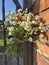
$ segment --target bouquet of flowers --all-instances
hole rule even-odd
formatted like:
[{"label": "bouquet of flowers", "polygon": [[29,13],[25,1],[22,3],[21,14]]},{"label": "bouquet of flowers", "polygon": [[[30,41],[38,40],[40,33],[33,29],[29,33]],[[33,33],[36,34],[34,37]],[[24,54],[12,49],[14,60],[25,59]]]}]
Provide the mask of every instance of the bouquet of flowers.
[{"label": "bouquet of flowers", "polygon": [[20,9],[16,12],[18,13],[14,15],[11,17],[10,23],[10,27],[8,28],[9,34],[9,36],[13,36],[13,39],[17,39],[17,41],[25,41],[26,40],[31,42],[35,41],[40,38],[44,38],[44,34],[42,33],[46,32],[46,26],[45,26],[43,21],[42,20],[38,15],[34,16],[34,14],[30,12],[28,14],[28,12],[27,8],[24,12],[22,9]]},{"label": "bouquet of flowers", "polygon": [[[16,14],[12,15],[10,19],[10,26],[8,28],[8,33],[10,40],[13,45],[12,48],[14,48],[12,51],[16,51],[18,55],[20,54],[22,47],[21,48],[21,43],[24,43],[26,41],[37,43],[35,42],[40,39],[44,39],[45,37],[44,33],[46,32],[46,27],[43,21],[42,22],[42,18],[39,17],[41,16],[36,15],[36,17],[33,13],[29,12],[28,13],[27,7],[24,11],[21,9],[18,10]],[[15,52],[14,53],[16,56]],[[17,47],[15,47],[15,46],[16,46]]]}]

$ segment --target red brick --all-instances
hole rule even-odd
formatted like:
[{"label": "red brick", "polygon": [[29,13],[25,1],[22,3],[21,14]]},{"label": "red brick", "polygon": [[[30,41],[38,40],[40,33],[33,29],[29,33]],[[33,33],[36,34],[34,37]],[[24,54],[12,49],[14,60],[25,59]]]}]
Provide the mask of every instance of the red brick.
[{"label": "red brick", "polygon": [[34,10],[32,10],[34,14],[35,14],[48,8],[49,8],[49,0],[40,0],[40,2],[35,6],[34,4],[33,9]]},{"label": "red brick", "polygon": [[45,24],[49,24],[49,12],[46,12],[40,15],[40,17],[44,19],[42,20],[45,20]]},{"label": "red brick", "polygon": [[43,58],[43,56],[39,56],[38,54],[37,59],[38,65],[48,65],[48,64]]},{"label": "red brick", "polygon": [[49,0],[41,0],[40,3],[40,11],[41,11],[49,7]]},{"label": "red brick", "polygon": [[37,47],[43,52],[49,55],[49,46],[48,46],[45,44],[40,43],[36,45],[38,46]]},{"label": "red brick", "polygon": [[49,32],[46,32],[47,39],[49,40]]},{"label": "red brick", "polygon": [[49,61],[49,58],[48,58],[43,55],[41,56],[44,58],[48,61]]}]

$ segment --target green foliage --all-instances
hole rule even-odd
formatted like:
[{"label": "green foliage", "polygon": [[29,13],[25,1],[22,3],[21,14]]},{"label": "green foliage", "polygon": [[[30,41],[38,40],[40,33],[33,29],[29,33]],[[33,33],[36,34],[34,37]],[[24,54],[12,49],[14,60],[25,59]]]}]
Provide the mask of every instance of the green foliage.
[{"label": "green foliage", "polygon": [[15,29],[14,27],[13,35],[15,38],[23,40],[21,39],[25,39],[25,37],[24,37],[26,33],[26,32],[22,26],[16,25]]}]

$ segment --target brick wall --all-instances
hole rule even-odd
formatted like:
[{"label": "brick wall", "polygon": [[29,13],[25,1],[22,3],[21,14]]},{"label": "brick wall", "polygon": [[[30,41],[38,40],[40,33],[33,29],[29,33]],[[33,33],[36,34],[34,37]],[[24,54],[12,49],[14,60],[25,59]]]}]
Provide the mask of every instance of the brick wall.
[{"label": "brick wall", "polygon": [[[33,56],[34,59],[33,62],[34,60],[33,65],[49,65],[49,46],[45,44],[40,43],[35,45],[34,43]],[[32,7],[32,12],[35,14],[39,14],[40,16],[41,17],[42,17],[45,22],[45,24],[49,24],[49,0],[38,0],[40,1],[36,0],[39,2],[35,2],[37,3]],[[46,32],[46,34],[49,41],[49,32]],[[33,1],[34,0],[32,0],[32,1]]]},{"label": "brick wall", "polygon": [[[48,8],[49,8],[49,0],[35,0],[36,4],[34,5],[32,11],[33,9],[33,13],[35,13],[35,14],[44,10]],[[34,0],[32,0],[32,1],[33,1]]]},{"label": "brick wall", "polygon": [[40,43],[39,43],[35,45],[34,43],[33,54],[33,65],[49,65],[49,47],[47,45]]}]

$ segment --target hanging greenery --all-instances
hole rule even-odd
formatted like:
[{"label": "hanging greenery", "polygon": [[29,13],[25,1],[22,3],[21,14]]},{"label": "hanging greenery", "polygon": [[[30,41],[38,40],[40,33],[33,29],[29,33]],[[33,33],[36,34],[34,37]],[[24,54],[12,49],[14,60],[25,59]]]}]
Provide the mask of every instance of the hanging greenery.
[{"label": "hanging greenery", "polygon": [[[45,35],[44,34],[46,31],[46,27],[44,23],[40,17],[41,16],[36,15],[36,16],[32,13],[30,12],[28,13],[27,7],[24,11],[21,9],[18,10],[16,14],[12,15],[10,19],[10,27],[7,28],[9,33],[8,33],[10,40],[10,41],[12,45],[14,54],[16,55],[17,52],[18,55],[22,53],[20,53],[22,48],[21,46],[21,43],[25,43],[23,42],[28,41],[36,43],[38,40],[45,39]],[[15,51],[15,52],[14,53],[14,51]]]}]

